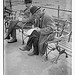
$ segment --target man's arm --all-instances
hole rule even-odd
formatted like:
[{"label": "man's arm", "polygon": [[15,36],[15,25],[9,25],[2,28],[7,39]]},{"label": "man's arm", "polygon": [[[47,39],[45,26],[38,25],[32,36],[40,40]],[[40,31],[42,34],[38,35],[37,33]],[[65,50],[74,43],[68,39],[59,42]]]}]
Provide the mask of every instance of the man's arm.
[{"label": "man's arm", "polygon": [[24,18],[22,21],[22,22],[26,22],[26,23],[30,22],[33,23],[35,19],[34,18],[33,16],[32,16],[28,18]]},{"label": "man's arm", "polygon": [[51,23],[47,23],[47,27],[41,29],[41,31],[40,31],[42,35],[44,35],[49,34],[53,32],[52,24]]}]

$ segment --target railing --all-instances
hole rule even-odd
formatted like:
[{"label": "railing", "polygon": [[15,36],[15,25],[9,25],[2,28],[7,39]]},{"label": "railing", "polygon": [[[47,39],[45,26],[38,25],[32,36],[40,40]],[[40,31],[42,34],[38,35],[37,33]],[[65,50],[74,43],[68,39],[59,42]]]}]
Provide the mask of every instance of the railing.
[{"label": "railing", "polygon": [[58,5],[58,10],[57,8],[53,8],[49,7],[39,6],[40,7],[50,9],[61,11],[69,12],[73,12],[70,10],[66,10],[60,9],[60,5]]}]

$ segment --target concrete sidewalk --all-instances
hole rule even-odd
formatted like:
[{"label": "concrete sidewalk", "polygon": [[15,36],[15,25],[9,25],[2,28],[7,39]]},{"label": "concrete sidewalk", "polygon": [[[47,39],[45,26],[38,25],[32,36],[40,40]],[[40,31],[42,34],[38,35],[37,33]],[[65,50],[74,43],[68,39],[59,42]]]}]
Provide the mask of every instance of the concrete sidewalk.
[{"label": "concrete sidewalk", "polygon": [[[32,49],[30,52],[24,51],[20,51],[19,48],[20,47],[24,46],[22,45],[21,34],[18,30],[17,32],[17,38],[18,42],[10,44],[7,43],[8,40],[4,40],[4,75],[72,75],[72,58],[70,56],[66,59],[65,60],[65,56],[64,54],[60,56],[60,57],[57,64],[53,63],[53,62],[56,58],[58,56],[58,52],[56,51],[51,52],[49,55],[49,60],[47,61],[45,61],[45,54],[43,57],[39,56],[28,56],[28,53],[32,52]],[[67,2],[64,0],[60,0],[60,2],[57,1],[59,0],[42,0],[44,1],[40,0],[39,1],[33,0],[36,2],[40,2],[35,4],[36,5],[41,5],[39,4],[49,7],[58,8],[58,6],[59,4],[61,9],[65,9],[69,10],[69,7],[71,7],[70,4],[71,6],[70,0],[69,1],[67,0]],[[16,5],[12,7],[14,11],[20,10],[24,10],[25,9],[25,5],[14,4]],[[57,12],[58,11],[54,10],[47,9],[45,10],[51,17],[52,15],[57,17]],[[60,15],[60,17],[68,18],[67,17],[69,13],[63,12],[61,12]],[[71,42],[68,46],[69,47],[71,47]],[[63,43],[65,46],[65,42]],[[27,40],[26,38],[25,43]],[[67,45],[67,42],[66,44]]]},{"label": "concrete sidewalk", "polygon": [[[4,75],[71,75],[71,64],[70,66],[71,62],[70,63],[70,64],[67,62],[66,61],[64,53],[59,59],[57,64],[53,63],[53,59],[54,61],[55,59],[58,54],[56,51],[49,54],[49,60],[47,61],[45,61],[45,56],[41,57],[42,56],[28,56],[28,52],[29,54],[32,50],[30,52],[24,51],[20,51],[19,48],[20,47],[24,46],[22,44],[21,38],[21,34],[18,30],[17,32],[17,36],[18,42],[10,44],[7,43],[8,40],[4,40]],[[71,61],[71,59],[69,58],[66,60]]]}]

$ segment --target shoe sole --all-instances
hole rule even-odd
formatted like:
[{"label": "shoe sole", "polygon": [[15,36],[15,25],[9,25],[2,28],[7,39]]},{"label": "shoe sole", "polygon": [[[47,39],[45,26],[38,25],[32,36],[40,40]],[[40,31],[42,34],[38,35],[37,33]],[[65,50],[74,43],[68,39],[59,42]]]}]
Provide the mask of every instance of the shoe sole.
[{"label": "shoe sole", "polygon": [[6,39],[9,40],[11,38],[4,38],[5,41]]},{"label": "shoe sole", "polygon": [[18,48],[22,51],[31,51],[29,50],[23,50],[22,48]]},{"label": "shoe sole", "polygon": [[28,56],[29,56],[40,55],[38,54],[31,54],[33,55],[28,54]]},{"label": "shoe sole", "polygon": [[12,42],[7,42],[9,43],[13,43],[17,42],[17,40]]},{"label": "shoe sole", "polygon": [[18,48],[22,51],[27,51],[25,50],[24,50],[20,48]]}]

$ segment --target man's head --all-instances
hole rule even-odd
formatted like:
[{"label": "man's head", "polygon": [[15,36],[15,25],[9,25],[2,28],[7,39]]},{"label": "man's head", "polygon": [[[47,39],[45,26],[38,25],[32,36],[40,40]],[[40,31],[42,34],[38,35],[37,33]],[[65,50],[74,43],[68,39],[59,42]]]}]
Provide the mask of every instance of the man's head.
[{"label": "man's head", "polygon": [[40,13],[41,13],[40,7],[34,6],[32,7],[31,7],[30,11],[32,15],[33,16],[39,18],[40,17]]},{"label": "man's head", "polygon": [[26,6],[26,7],[30,7],[32,4],[32,0],[26,0],[24,1]]}]

